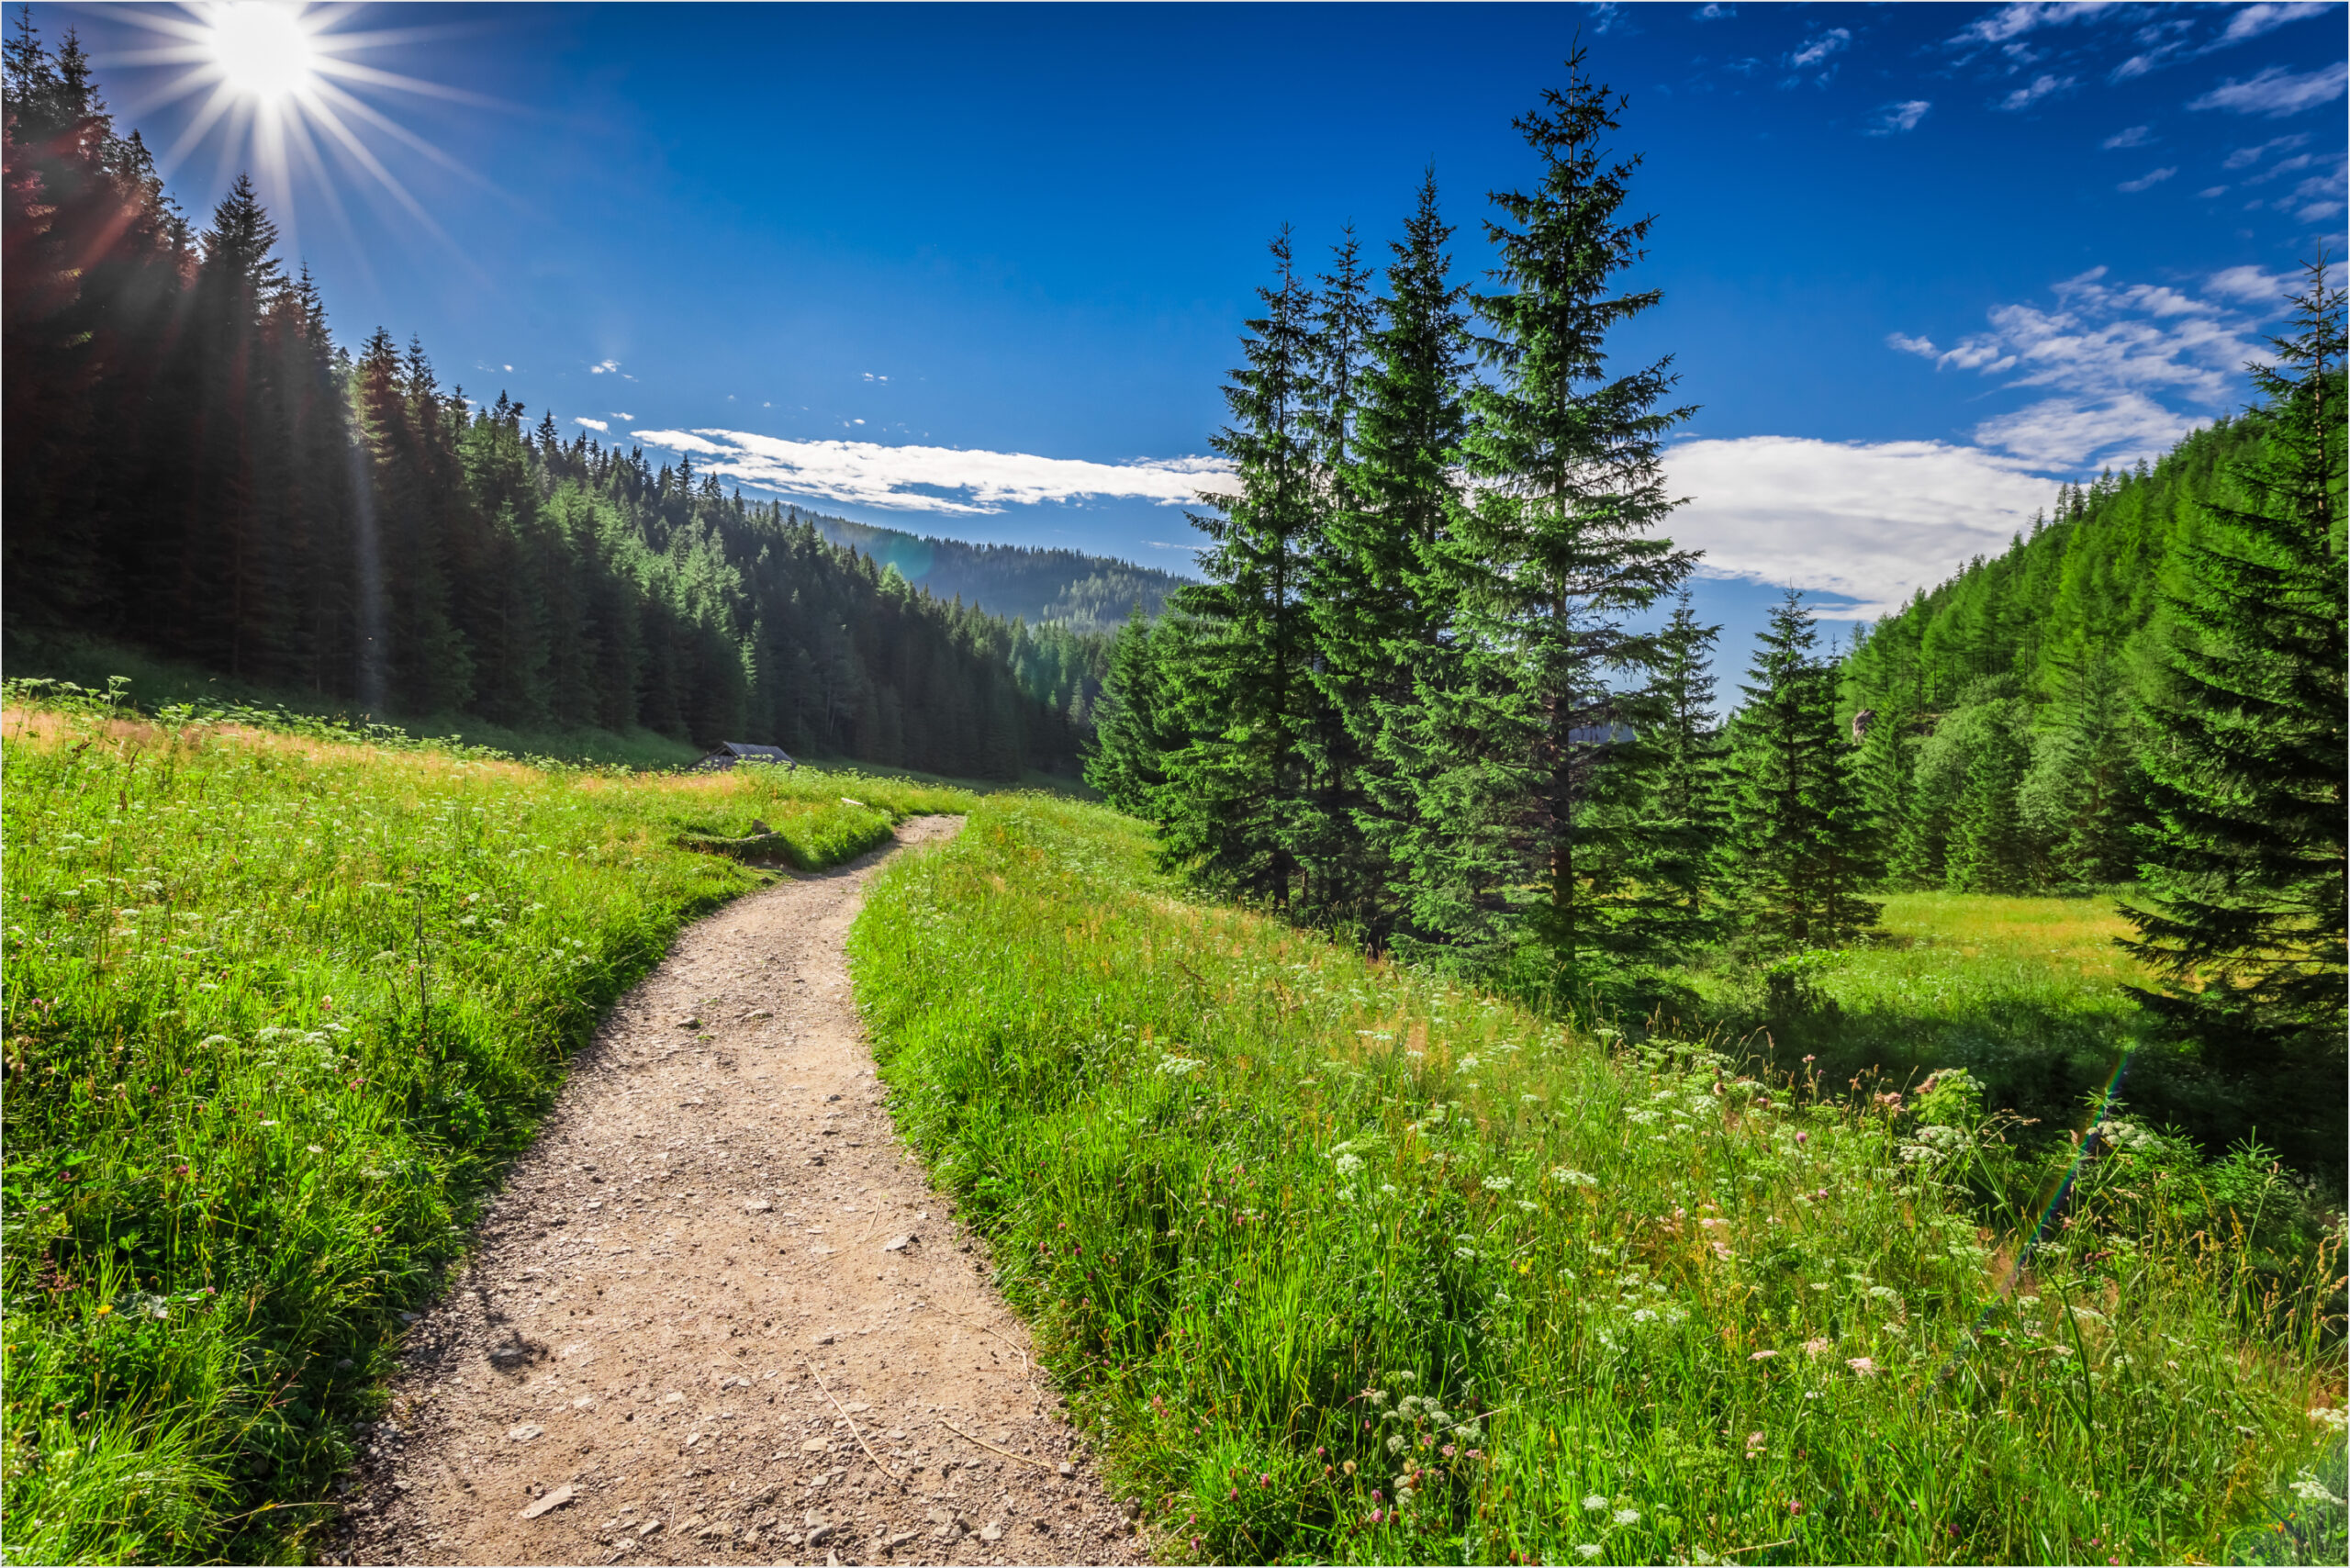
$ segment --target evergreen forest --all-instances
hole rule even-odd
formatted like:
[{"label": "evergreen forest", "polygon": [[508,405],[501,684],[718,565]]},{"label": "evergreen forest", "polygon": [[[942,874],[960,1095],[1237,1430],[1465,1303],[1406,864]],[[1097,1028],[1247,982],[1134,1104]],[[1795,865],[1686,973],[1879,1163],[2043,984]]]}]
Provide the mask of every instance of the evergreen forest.
[{"label": "evergreen forest", "polygon": [[1138,610],[1147,618],[1162,613],[1169,597],[1189,580],[1173,573],[1069,549],[974,543],[819,515],[813,518],[821,533],[833,543],[857,550],[887,567],[894,566],[908,581],[941,599],[959,599],[998,616],[1019,619],[1033,626],[1059,625],[1080,633],[1111,632]]},{"label": "evergreen forest", "polygon": [[[2121,894],[2130,951],[2154,979],[2135,989],[2143,1033],[2202,1086],[2181,1096],[2140,1075],[2162,1107],[2222,1135],[2255,1126],[2309,1151],[2339,1148],[2338,1117],[2291,1133],[2308,1072],[2338,1092],[2344,1065],[2343,292],[2317,264],[2249,409],[2192,435],[2156,463],[2070,485],[2015,543],[1831,650],[1798,593],[1786,595],[1740,678],[1714,668],[1718,632],[1693,614],[1685,588],[1697,557],[1673,544],[1662,444],[1685,415],[1671,362],[1612,366],[1607,334],[1658,297],[1626,282],[1651,223],[1628,206],[1637,160],[1609,150],[1621,104],[1576,63],[1572,83],[1518,122],[1540,177],[1493,197],[1484,232],[1501,259],[1489,292],[1454,272],[1433,176],[1378,269],[1348,231],[1317,268],[1280,235],[1216,444],[1235,476],[1197,523],[1208,580],[1116,633],[1088,777],[1113,803],[1157,824],[1163,859],[1219,891],[1584,1020],[1772,1028],[1790,1038],[1828,1012],[1809,978],[1836,954],[1884,943],[1883,902],[1904,892]],[[2046,1081],[2020,1108],[2069,1116],[2068,1097],[2117,1076],[2114,1057]],[[1710,1011],[1693,976],[1755,976],[1762,1007]]]},{"label": "evergreen forest", "polygon": [[50,50],[25,22],[6,47],[5,263],[5,622],[12,655],[65,637],[101,637],[272,689],[346,702],[378,716],[466,714],[522,732],[640,729],[703,745],[728,739],[957,776],[1013,779],[1035,768],[1073,774],[1107,653],[1097,639],[1060,625],[1026,626],[912,587],[869,555],[826,542],[811,518],[722,491],[714,477],[558,431],[502,394],[484,405],[441,381],[422,344],[377,329],[354,349],[335,340],[308,272],[287,273],[270,217],[241,181],[200,230],[174,207],[138,132],[119,134],[76,41]]}]

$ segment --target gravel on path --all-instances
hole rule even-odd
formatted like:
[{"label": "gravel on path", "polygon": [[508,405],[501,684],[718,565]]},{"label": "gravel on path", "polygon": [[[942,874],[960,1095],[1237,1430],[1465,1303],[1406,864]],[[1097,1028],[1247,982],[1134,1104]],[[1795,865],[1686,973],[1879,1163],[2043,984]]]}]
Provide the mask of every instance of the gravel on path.
[{"label": "gravel on path", "polygon": [[328,1562],[510,1563],[1142,1562],[1148,1554],[1125,1509],[1108,1495],[1050,1385],[1034,1367],[1028,1333],[990,1285],[986,1248],[966,1233],[896,1137],[851,997],[842,946],[869,874],[891,852],[952,835],[961,819],[933,816],[903,823],[895,846],[825,874],[785,879],[699,922],[617,1007],[573,1064],[556,1107],[486,1215],[472,1257],[442,1300],[410,1327],[386,1419],[373,1425]]}]

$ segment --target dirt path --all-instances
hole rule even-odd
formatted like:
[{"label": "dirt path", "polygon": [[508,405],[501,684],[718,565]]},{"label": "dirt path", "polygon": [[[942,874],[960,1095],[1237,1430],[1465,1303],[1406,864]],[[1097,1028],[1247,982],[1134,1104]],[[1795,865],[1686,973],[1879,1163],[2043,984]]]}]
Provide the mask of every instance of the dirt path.
[{"label": "dirt path", "polygon": [[[1094,1475],[1047,1384],[1031,1370],[1028,1336],[988,1282],[986,1260],[895,1138],[850,995],[842,943],[880,854],[744,898],[690,929],[576,1059],[559,1103],[479,1230],[476,1255],[443,1301],[412,1325],[388,1419],[375,1428],[332,1561],[390,1562],[1118,1562],[1145,1561],[1144,1548]],[[958,820],[928,817],[900,828],[899,848],[951,835]]]}]

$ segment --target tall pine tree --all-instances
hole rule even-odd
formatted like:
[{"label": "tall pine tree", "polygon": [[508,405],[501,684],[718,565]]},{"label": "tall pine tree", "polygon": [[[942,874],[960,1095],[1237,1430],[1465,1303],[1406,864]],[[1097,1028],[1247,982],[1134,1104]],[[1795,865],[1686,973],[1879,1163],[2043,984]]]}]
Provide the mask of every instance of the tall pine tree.
[{"label": "tall pine tree", "polygon": [[2350,600],[2345,600],[2344,297],[2322,260],[2310,267],[2292,336],[2273,341],[2277,363],[2249,367],[2265,402],[2248,415],[2260,439],[2231,469],[2237,503],[2208,505],[2217,540],[2192,549],[2194,595],[2177,601],[2167,700],[2146,705],[2143,717],[2155,740],[2144,755],[2154,823],[2144,846],[2145,900],[2128,912],[2138,935],[2124,945],[2165,980],[2164,989],[2140,996],[2177,1034],[2198,1041],[2214,1061],[2257,1068],[2293,1058],[2339,1064],[2344,1047],[2345,907],[2345,663],[2350,661]]},{"label": "tall pine tree", "polygon": [[1614,906],[1639,892],[1635,871],[1642,847],[1622,798],[1639,786],[1622,776],[1641,754],[1624,745],[1646,713],[1620,693],[1643,688],[1659,648],[1626,622],[1686,577],[1695,558],[1652,532],[1675,505],[1663,491],[1662,437],[1691,410],[1662,405],[1673,382],[1669,359],[1611,377],[1605,346],[1610,330],[1658,302],[1654,290],[1614,293],[1617,275],[1639,259],[1651,218],[1621,216],[1637,158],[1618,162],[1606,146],[1623,102],[1590,78],[1582,51],[1568,62],[1569,84],[1515,123],[1540,161],[1541,179],[1529,190],[1494,193],[1504,220],[1487,224],[1504,290],[1473,300],[1493,333],[1479,344],[1495,374],[1469,398],[1476,419],[1464,444],[1478,496],[1466,532],[1476,552],[1455,553],[1447,593],[1460,606],[1462,662],[1438,700],[1420,764],[1422,831],[1410,841],[1416,913],[1444,936],[1486,949],[1536,944],[1544,988],[1576,996],[1634,929]]},{"label": "tall pine tree", "polygon": [[1835,716],[1835,668],[1817,655],[1818,633],[1799,594],[1791,591],[1773,612],[1742,689],[1747,700],[1731,722],[1730,804],[1722,872],[1737,891],[1741,940],[1763,952],[1839,946],[1874,924],[1882,907],[1859,896],[1877,876],[1872,824],[1850,761],[1850,745]]},{"label": "tall pine tree", "polygon": [[1296,890],[1309,785],[1309,748],[1317,699],[1312,678],[1313,628],[1304,601],[1320,508],[1315,470],[1314,297],[1296,267],[1287,230],[1272,244],[1276,281],[1259,291],[1266,312],[1247,324],[1246,365],[1235,371],[1225,394],[1233,422],[1210,442],[1235,466],[1237,489],[1204,497],[1215,511],[1192,520],[1209,537],[1199,562],[1211,581],[1180,591],[1174,605],[1201,624],[1193,660],[1181,671],[1191,744],[1168,764],[1161,851],[1214,884],[1286,910]]}]

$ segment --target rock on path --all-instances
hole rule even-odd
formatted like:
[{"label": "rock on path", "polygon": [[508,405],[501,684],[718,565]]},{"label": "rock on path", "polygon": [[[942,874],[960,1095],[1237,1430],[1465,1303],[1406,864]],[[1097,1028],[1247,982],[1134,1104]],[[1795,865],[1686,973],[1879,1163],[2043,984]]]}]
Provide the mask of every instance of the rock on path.
[{"label": "rock on path", "polygon": [[[896,1140],[850,995],[842,946],[867,879],[888,852],[744,898],[683,933],[667,959],[621,1002],[575,1061],[558,1104],[481,1226],[475,1255],[443,1300],[411,1327],[386,1419],[374,1427],[330,1562],[1131,1562],[1146,1561],[1144,1543],[1102,1486],[1049,1386],[1031,1365],[1028,1334],[990,1285],[985,1257]],[[899,847],[950,836],[960,820],[925,817],[899,829]]]}]

